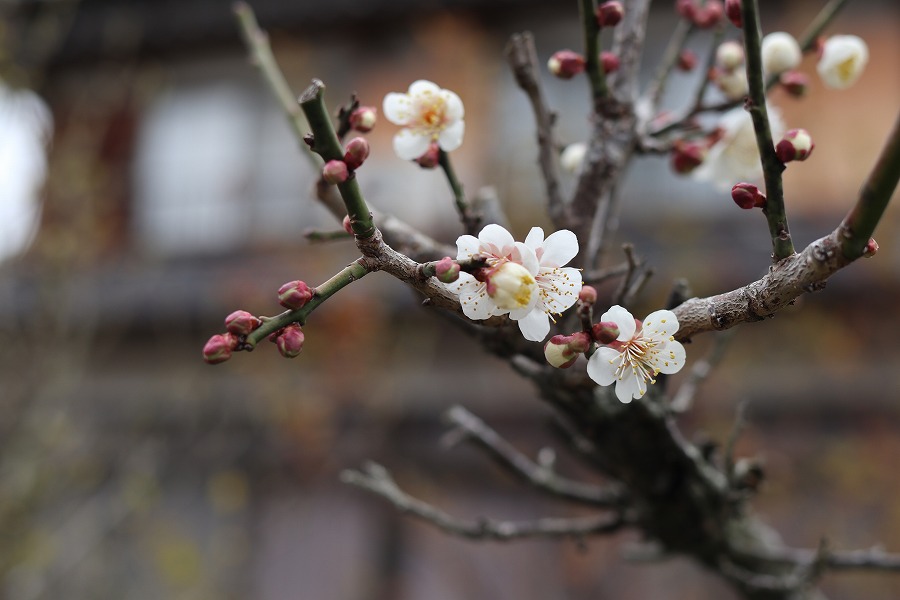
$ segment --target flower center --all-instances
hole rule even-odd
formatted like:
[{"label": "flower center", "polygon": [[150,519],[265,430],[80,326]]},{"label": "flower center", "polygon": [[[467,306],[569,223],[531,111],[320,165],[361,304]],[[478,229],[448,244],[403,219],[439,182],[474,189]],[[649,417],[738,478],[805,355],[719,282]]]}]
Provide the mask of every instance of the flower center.
[{"label": "flower center", "polygon": [[851,57],[838,64],[837,69],[839,75],[842,80],[849,80],[852,76],[854,72],[855,68],[855,57]]},{"label": "flower center", "polygon": [[658,371],[653,365],[653,358],[658,352],[655,348],[659,343],[652,339],[645,339],[639,332],[635,337],[625,343],[620,350],[620,362],[615,372],[616,379],[621,380],[629,369],[638,380],[640,389],[643,393],[643,382],[649,380],[652,385],[656,382],[654,378]]},{"label": "flower center", "polygon": [[439,132],[444,129],[445,121],[446,103],[443,98],[429,93],[419,97],[418,108],[418,122],[416,128],[420,133],[429,134],[436,137]]},{"label": "flower center", "polygon": [[514,310],[526,307],[531,303],[533,295],[537,290],[537,282],[528,270],[520,264],[510,261],[505,261],[486,273],[486,289],[488,294],[499,308],[506,310]]}]

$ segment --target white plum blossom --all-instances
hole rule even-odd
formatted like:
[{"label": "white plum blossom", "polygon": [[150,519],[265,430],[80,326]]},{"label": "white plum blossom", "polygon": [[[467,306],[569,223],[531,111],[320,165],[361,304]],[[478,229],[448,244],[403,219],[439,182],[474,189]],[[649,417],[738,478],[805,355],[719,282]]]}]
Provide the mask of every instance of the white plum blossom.
[{"label": "white plum blossom", "polygon": [[447,152],[457,149],[462,143],[465,128],[463,103],[456,93],[441,88],[432,82],[424,80],[417,80],[411,84],[407,93],[390,93],[385,96],[383,104],[383,113],[387,120],[404,128],[394,136],[393,145],[396,154],[403,160],[414,160],[425,154],[432,142],[436,142],[441,149]]},{"label": "white plum blossom", "polygon": [[572,174],[576,174],[581,171],[587,150],[587,144],[583,142],[578,142],[567,145],[560,154],[560,164],[563,170]]},{"label": "white plum blossom", "polygon": [[[757,181],[762,178],[763,172],[751,116],[743,107],[733,109],[722,115],[718,124],[721,134],[719,139],[710,148],[702,165],[691,173],[696,180],[712,182],[719,189],[728,189],[740,181]],[[785,129],[778,110],[768,104],[767,111],[773,139],[781,139]]]},{"label": "white plum blossom", "polygon": [[582,286],[582,278],[579,269],[565,266],[577,255],[579,248],[577,236],[569,230],[560,230],[545,238],[541,227],[533,227],[525,239],[524,244],[534,251],[540,266],[536,279],[539,289],[539,297],[534,309],[526,316],[517,321],[524,338],[533,341],[542,341],[550,331],[550,321],[554,315],[561,314],[576,302]]},{"label": "white plum blossom", "polygon": [[802,59],[802,52],[799,44],[793,36],[785,32],[773,32],[763,38],[761,44],[761,55],[764,73],[768,75],[777,75],[797,67]]},{"label": "white plum blossom", "polygon": [[675,314],[667,310],[658,310],[647,316],[642,323],[636,321],[630,312],[617,304],[601,316],[600,322],[612,321],[618,326],[620,334],[615,342],[597,349],[588,361],[587,372],[590,378],[603,387],[616,383],[615,391],[617,398],[623,403],[629,403],[633,399],[640,398],[647,392],[648,384],[655,384],[658,373],[671,374],[679,371],[685,364],[686,354],[683,345],[673,339],[680,325]]},{"label": "white plum blossom", "polygon": [[489,224],[477,236],[463,235],[457,239],[458,254],[457,260],[469,260],[477,256],[486,257],[486,266],[474,275],[461,271],[458,280],[448,287],[459,296],[463,312],[469,319],[480,320],[509,313],[510,319],[517,321],[522,334],[531,341],[543,341],[550,329],[549,320],[553,314],[559,314],[573,305],[581,288],[581,273],[575,268],[563,267],[578,253],[578,243],[575,234],[567,230],[561,230],[545,238],[540,228],[533,228],[524,242],[517,242],[505,228],[495,224]]},{"label": "white plum blossom", "polygon": [[852,35],[839,35],[828,38],[824,43],[821,56],[817,65],[817,70],[824,84],[830,88],[839,89],[845,89],[851,86],[861,75],[868,61],[869,55],[867,44],[860,38]]}]

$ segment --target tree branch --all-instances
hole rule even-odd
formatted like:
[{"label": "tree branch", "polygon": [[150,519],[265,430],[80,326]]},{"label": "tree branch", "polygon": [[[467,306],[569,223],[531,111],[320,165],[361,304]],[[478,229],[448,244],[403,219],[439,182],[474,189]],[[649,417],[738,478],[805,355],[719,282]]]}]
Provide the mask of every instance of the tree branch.
[{"label": "tree branch", "polygon": [[529,537],[563,538],[568,537],[579,538],[590,535],[600,535],[614,533],[627,524],[622,515],[598,517],[567,518],[544,518],[531,521],[515,522],[486,519],[465,520],[454,517],[430,504],[409,495],[399,488],[388,471],[380,465],[371,462],[364,466],[364,471],[344,470],[341,475],[341,481],[369,491],[387,500],[400,510],[417,517],[449,533],[472,539],[492,539],[500,541]]}]

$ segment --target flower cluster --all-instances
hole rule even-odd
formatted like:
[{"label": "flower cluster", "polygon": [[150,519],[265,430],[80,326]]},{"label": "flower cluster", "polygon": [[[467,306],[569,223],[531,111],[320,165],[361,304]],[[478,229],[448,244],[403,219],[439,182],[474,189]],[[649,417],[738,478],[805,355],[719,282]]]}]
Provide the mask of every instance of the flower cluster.
[{"label": "flower cluster", "polygon": [[482,320],[505,314],[517,322],[522,333],[529,340],[541,342],[549,332],[552,316],[564,312],[576,302],[581,286],[581,274],[577,269],[565,266],[578,253],[578,242],[575,234],[567,230],[560,230],[545,238],[542,228],[532,228],[524,242],[517,242],[505,228],[495,224],[489,224],[477,236],[463,235],[457,241],[459,261],[483,260],[485,266],[472,273],[461,272],[457,281],[449,288],[459,296],[463,312],[469,319]]}]

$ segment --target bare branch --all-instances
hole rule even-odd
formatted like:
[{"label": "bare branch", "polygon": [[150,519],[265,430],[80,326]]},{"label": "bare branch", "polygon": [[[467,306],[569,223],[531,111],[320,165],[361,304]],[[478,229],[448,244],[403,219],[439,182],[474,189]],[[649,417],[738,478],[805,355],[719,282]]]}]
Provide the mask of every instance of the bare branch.
[{"label": "bare branch", "polygon": [[363,471],[346,470],[341,473],[341,481],[369,491],[386,499],[400,510],[417,517],[449,533],[472,539],[492,539],[502,541],[526,537],[579,538],[590,535],[602,535],[616,532],[626,525],[626,520],[620,515],[597,517],[565,518],[543,518],[532,521],[515,522],[486,519],[465,520],[454,517],[432,505],[409,495],[399,488],[388,471],[380,465],[371,462],[366,464]]},{"label": "bare branch", "polygon": [[626,498],[619,488],[606,488],[567,479],[558,475],[551,469],[537,464],[518,451],[479,418],[461,406],[453,406],[446,414],[446,418],[472,441],[485,450],[502,465],[534,486],[555,496],[591,505],[608,507],[621,506]]}]

